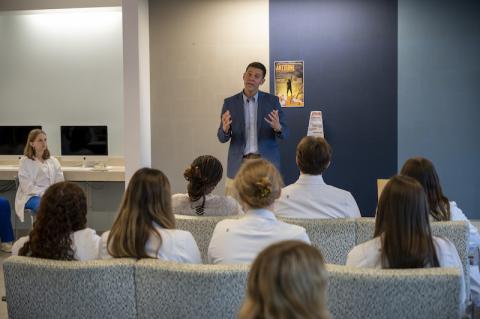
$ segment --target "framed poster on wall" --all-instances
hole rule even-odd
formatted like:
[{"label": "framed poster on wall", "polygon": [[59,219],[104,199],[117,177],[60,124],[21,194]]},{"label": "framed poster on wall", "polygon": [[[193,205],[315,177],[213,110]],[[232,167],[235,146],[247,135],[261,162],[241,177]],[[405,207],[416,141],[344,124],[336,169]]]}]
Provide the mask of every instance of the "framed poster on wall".
[{"label": "framed poster on wall", "polygon": [[279,99],[282,107],[304,107],[304,61],[274,61],[274,93]]}]

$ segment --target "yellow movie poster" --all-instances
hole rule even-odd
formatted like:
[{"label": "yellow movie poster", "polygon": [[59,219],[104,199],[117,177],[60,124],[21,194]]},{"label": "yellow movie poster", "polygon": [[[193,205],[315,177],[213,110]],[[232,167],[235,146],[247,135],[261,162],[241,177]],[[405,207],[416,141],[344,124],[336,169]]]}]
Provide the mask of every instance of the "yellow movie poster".
[{"label": "yellow movie poster", "polygon": [[304,61],[274,61],[275,71],[275,80],[274,85],[275,95],[279,98],[280,104],[284,107],[304,107]]}]

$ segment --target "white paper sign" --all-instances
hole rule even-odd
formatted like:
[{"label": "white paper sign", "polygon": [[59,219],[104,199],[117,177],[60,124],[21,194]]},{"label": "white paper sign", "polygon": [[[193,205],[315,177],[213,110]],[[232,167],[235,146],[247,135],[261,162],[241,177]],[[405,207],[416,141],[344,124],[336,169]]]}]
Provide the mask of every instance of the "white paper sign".
[{"label": "white paper sign", "polygon": [[320,111],[312,111],[310,114],[309,124],[308,129],[307,136],[318,136],[324,138],[324,132],[323,125],[322,112]]}]

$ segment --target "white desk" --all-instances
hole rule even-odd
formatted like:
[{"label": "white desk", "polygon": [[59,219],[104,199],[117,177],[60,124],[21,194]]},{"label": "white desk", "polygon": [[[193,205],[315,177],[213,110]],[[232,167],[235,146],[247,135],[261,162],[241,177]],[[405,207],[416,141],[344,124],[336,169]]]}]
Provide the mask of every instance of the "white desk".
[{"label": "white desk", "polygon": [[97,170],[93,168],[73,167],[62,167],[64,174],[66,180],[73,181],[98,181],[125,182],[125,166],[107,166],[105,170]]},{"label": "white desk", "polygon": [[[64,174],[66,180],[71,181],[90,181],[125,182],[125,166],[107,166],[107,169],[103,170],[97,170],[93,168],[76,167],[66,166],[62,166],[62,170]],[[0,180],[14,180],[18,173],[18,165],[0,165]]]},{"label": "white desk", "polygon": [[[110,157],[105,170],[96,170],[90,167],[81,167],[79,162],[60,161],[65,179],[69,181],[74,181],[84,189],[87,200],[88,210],[88,226],[98,230],[110,229],[116,214],[117,209],[125,189],[125,170],[123,158],[118,159]],[[10,184],[11,188],[0,195],[9,199],[13,208],[16,190],[13,186],[13,181],[18,175],[18,160],[5,160],[0,157],[0,181],[8,181],[1,184]],[[30,225],[20,225],[20,229],[28,229]]]}]

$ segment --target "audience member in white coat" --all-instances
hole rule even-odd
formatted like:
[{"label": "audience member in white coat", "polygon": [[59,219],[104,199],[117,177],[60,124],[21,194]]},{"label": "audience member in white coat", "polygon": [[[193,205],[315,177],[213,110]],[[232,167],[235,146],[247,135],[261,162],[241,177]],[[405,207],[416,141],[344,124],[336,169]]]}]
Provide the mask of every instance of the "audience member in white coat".
[{"label": "audience member in white coat", "polygon": [[330,164],[331,160],[332,151],[330,146],[325,139],[318,137],[308,136],[303,138],[297,146],[296,161],[298,167],[300,171],[300,175],[298,179],[295,183],[283,188],[281,196],[275,203],[274,207],[276,215],[289,218],[319,219],[338,218],[354,218],[361,217],[360,212],[355,200],[350,192],[326,184],[323,179],[322,175]]},{"label": "audience member in white coat", "polygon": [[86,227],[87,204],[86,197],[82,189],[76,184],[69,182],[59,182],[49,187],[44,194],[33,228],[29,235],[21,238],[12,246],[12,255],[18,255],[42,258],[60,260],[90,260],[98,258],[98,251],[100,242],[100,238],[94,230]]},{"label": "audience member in white coat", "polygon": [[264,159],[253,159],[245,161],[236,177],[234,183],[243,206],[246,210],[246,214],[240,218],[235,220],[227,219],[220,222],[216,225],[208,250],[209,262],[216,264],[239,263],[251,263],[264,248],[275,242],[286,240],[299,240],[311,244],[304,227],[288,224],[277,220],[272,210],[274,202],[280,195],[283,184],[282,178],[274,165]]},{"label": "audience member in white coat", "polygon": [[53,184],[65,180],[58,160],[51,156],[47,146],[47,137],[44,131],[40,129],[34,129],[29,133],[24,151],[24,157],[20,160],[20,164],[18,174],[19,182],[19,186],[16,193],[15,206],[16,214],[23,223],[24,219],[24,210],[29,208],[35,215],[40,205],[40,199],[48,187]]},{"label": "audience member in white coat", "polygon": [[188,168],[184,171],[184,178],[188,181],[187,194],[174,194],[172,197],[172,208],[174,214],[200,216],[223,216],[244,214],[241,207],[235,199],[229,196],[222,196],[210,194],[222,178],[223,170],[221,162],[213,156],[209,155],[204,155],[196,158]]},{"label": "audience member in white coat", "polygon": [[111,230],[103,233],[100,248],[100,255],[102,259],[127,257],[134,258],[154,258],[185,263],[201,263],[201,256],[197,245],[191,233],[175,229],[175,218],[172,212],[170,184],[166,176],[159,170],[148,168],[142,168],[132,176],[122,200],[119,211]]},{"label": "audience member in white coat", "polygon": [[[469,248],[472,253],[480,246],[480,235],[477,228],[473,226],[454,201],[449,202],[447,197],[443,193],[439,177],[433,164],[430,160],[420,157],[407,159],[402,168],[400,174],[414,178],[422,185],[426,193],[430,208],[430,216],[432,221],[466,221],[469,227]],[[480,277],[478,265],[473,265],[470,269],[470,277],[472,298],[478,306],[480,303]]]},{"label": "audience member in white coat", "polygon": [[[432,236],[429,221],[429,205],[423,188],[415,179],[402,175],[392,177],[385,187],[380,197],[377,210],[375,230],[373,239],[354,247],[347,257],[347,266],[371,268],[389,268],[393,269],[439,267],[456,267],[463,273],[462,264],[455,246],[448,239]],[[461,300],[465,301],[465,291],[463,287]],[[462,287],[464,282],[462,277]]]},{"label": "audience member in white coat", "polygon": [[245,300],[239,312],[238,319],[266,318],[287,319],[303,319],[307,318],[326,319],[330,318],[326,302],[327,274],[323,257],[318,249],[299,241],[283,241],[269,246],[258,255],[251,267],[249,272]]}]

